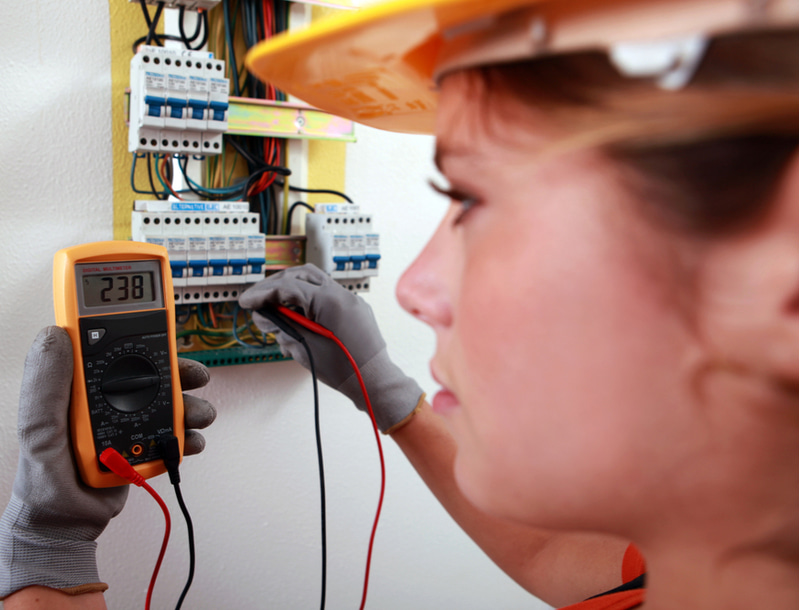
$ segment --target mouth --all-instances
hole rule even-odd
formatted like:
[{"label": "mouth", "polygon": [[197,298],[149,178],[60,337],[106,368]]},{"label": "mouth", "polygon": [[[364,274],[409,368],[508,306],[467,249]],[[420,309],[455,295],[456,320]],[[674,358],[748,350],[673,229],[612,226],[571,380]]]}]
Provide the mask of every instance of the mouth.
[{"label": "mouth", "polygon": [[434,380],[441,387],[440,391],[435,394],[431,402],[432,410],[436,413],[443,416],[453,412],[461,406],[455,394],[451,391],[442,383],[434,370],[432,368],[431,373]]}]

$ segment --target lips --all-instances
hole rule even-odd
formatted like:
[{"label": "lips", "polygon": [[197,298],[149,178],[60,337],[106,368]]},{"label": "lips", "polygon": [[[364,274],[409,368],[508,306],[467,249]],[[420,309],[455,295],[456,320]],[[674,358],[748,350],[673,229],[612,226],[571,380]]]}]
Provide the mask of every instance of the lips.
[{"label": "lips", "polygon": [[440,380],[433,368],[431,370],[431,374],[436,383],[443,387],[441,390],[435,394],[431,403],[432,408],[434,412],[440,415],[445,415],[453,411],[458,408],[460,404],[455,394],[448,389]]},{"label": "lips", "polygon": [[452,392],[445,390],[441,390],[436,393],[432,401],[432,408],[434,412],[440,415],[445,415],[457,409],[460,405],[457,398]]}]

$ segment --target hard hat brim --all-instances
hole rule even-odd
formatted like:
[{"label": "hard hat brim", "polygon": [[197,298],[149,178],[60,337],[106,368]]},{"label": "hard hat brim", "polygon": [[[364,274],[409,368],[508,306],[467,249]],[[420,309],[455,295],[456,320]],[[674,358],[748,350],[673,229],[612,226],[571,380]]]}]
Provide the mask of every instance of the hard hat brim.
[{"label": "hard hat brim", "polygon": [[394,0],[326,18],[305,29],[276,36],[255,46],[246,57],[246,66],[255,76],[324,111],[377,128],[397,132],[430,134],[434,131],[437,100],[436,78],[450,70],[587,49],[609,50],[617,44],[633,41],[668,41],[686,36],[705,37],[726,32],[797,24],[798,12],[797,0],[776,0],[753,10],[753,3],[741,0]]}]

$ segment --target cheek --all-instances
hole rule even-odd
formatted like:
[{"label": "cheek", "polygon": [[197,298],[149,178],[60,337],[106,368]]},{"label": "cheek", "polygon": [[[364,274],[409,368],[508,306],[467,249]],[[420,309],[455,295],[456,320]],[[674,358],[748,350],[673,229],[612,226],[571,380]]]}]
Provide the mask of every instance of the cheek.
[{"label": "cheek", "polygon": [[[605,227],[606,218],[591,218],[590,208],[573,215],[562,209],[551,215],[524,210],[482,227],[467,249],[463,283],[454,317],[455,360],[463,409],[454,423],[460,451],[457,470],[460,483],[474,501],[488,503],[501,512],[541,501],[540,493],[568,504],[592,495],[592,486],[608,486],[612,480],[637,475],[634,455],[647,451],[648,437],[659,433],[646,413],[654,402],[673,403],[678,372],[672,366],[680,350],[683,334],[678,317],[670,310],[645,263],[639,264],[633,249]],[[581,491],[572,498],[567,488]]]}]

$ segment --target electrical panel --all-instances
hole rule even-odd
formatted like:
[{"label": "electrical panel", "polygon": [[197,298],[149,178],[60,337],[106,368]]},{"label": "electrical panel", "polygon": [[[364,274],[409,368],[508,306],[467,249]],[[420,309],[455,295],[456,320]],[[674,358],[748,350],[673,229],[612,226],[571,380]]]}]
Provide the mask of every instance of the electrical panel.
[{"label": "electrical panel", "polygon": [[316,265],[349,290],[360,292],[368,291],[372,278],[378,275],[381,256],[379,234],[374,231],[371,214],[361,212],[357,205],[347,204],[317,204],[314,213],[306,215],[306,261]]},{"label": "electrical panel", "polygon": [[235,301],[246,287],[264,278],[265,268],[266,236],[259,228],[259,214],[249,212],[248,202],[193,202],[137,201],[132,212],[132,238],[136,241],[159,244],[168,249],[176,304],[184,304]]},{"label": "electrical panel", "polygon": [[225,62],[214,58],[213,53],[149,46],[141,46],[130,63],[129,139],[128,146],[129,152],[200,155],[216,155],[222,153],[223,143],[222,135],[228,128],[229,82],[225,75]]}]

